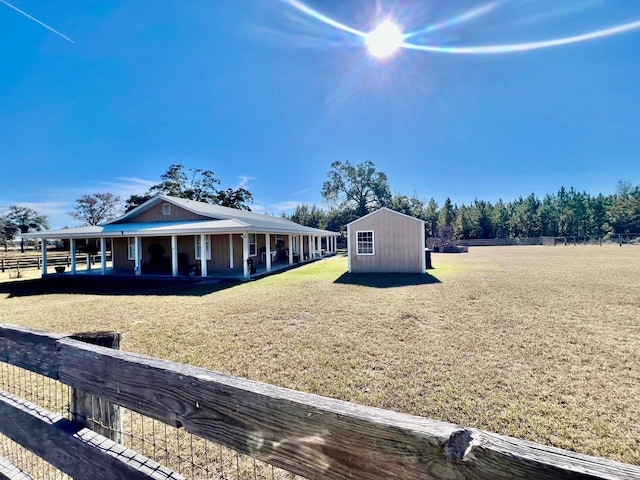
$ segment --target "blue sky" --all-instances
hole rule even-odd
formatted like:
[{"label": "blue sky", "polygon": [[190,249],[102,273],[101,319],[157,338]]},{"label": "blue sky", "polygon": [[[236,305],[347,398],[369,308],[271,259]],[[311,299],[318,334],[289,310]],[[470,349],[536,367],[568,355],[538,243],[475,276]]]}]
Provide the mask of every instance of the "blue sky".
[{"label": "blue sky", "polygon": [[[300,203],[322,204],[320,191],[332,161],[372,162],[388,175],[393,192],[466,204],[475,198],[512,200],[521,195],[554,193],[563,185],[592,193],[613,193],[618,179],[640,184],[640,28],[587,41],[537,50],[495,54],[452,54],[403,49],[383,61],[370,56],[362,38],[327,24],[282,0],[103,1],[13,0],[9,3],[71,39],[73,43],[0,2],[0,211],[13,204],[28,205],[49,216],[53,227],[78,225],[67,213],[82,194],[109,191],[124,196],[145,192],[172,163],[215,171],[224,188],[246,186],[255,196],[254,210],[278,215]],[[411,39],[416,43],[446,47],[502,45],[570,37],[640,20],[640,2],[621,0],[528,0],[494,1],[405,0],[399,1],[353,0],[348,2],[308,0],[304,5],[341,24],[368,33],[383,19],[392,18],[406,34],[431,25],[431,31]],[[447,21],[469,12],[480,12],[456,23]]]}]

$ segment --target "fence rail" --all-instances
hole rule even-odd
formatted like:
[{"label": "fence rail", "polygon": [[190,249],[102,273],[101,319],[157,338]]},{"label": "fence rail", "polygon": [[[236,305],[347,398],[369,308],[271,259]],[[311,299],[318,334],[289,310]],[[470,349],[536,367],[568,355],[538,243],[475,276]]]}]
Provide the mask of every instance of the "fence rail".
[{"label": "fence rail", "polygon": [[[3,273],[6,271],[26,269],[42,269],[42,256],[31,255],[31,256],[16,257],[0,258],[0,272]],[[71,255],[49,255],[47,261],[48,267],[58,267],[62,266],[67,267],[71,266]],[[78,254],[76,257],[76,265],[86,265],[90,262],[93,265],[101,263],[101,254]],[[109,262],[112,258],[110,252],[107,252],[106,259]]]},{"label": "fence rail", "polygon": [[611,244],[617,244],[621,246],[624,244],[638,243],[640,237],[640,233],[627,233],[625,234],[589,235],[549,236],[527,237],[504,237],[473,239],[459,239],[456,243],[463,246],[507,246],[548,245],[567,245],[592,244],[596,245]]},{"label": "fence rail", "polygon": [[[204,369],[84,343],[66,336],[0,324],[0,360],[58,380],[65,384],[230,448],[309,479],[366,479],[389,478],[418,479],[503,479],[526,478],[549,479],[640,479],[640,467],[588,456],[474,429],[467,429],[451,424],[318,396],[217,373]],[[30,428],[20,427],[27,424],[49,431],[37,413],[38,409],[10,395],[1,395],[0,416],[19,420],[0,423],[0,432],[39,454],[48,435],[29,435]],[[57,420],[57,430],[76,431],[72,448],[96,448],[97,442],[111,452],[119,448],[116,444],[71,422],[62,427]],[[122,468],[122,464],[96,455],[94,468]],[[57,442],[70,462],[84,450],[71,450],[70,441],[66,443]],[[162,478],[149,476],[125,478]]]}]

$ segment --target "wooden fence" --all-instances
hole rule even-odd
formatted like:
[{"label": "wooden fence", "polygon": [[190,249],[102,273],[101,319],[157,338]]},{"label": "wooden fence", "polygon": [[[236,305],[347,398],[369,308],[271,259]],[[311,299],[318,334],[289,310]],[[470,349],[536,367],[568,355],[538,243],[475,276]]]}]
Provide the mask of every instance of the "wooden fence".
[{"label": "wooden fence", "polygon": [[[26,269],[42,269],[42,256],[31,255],[31,256],[0,258],[0,272],[4,273],[6,271]],[[71,255],[56,255],[49,254],[47,261],[48,267],[57,267],[62,266],[67,267],[71,266]],[[101,263],[101,254],[93,255],[79,253],[76,257],[76,265],[82,264],[87,265],[90,261],[92,265]],[[107,251],[107,261],[111,261],[111,254]]]},{"label": "wooden fence", "polygon": [[[0,324],[0,360],[57,380],[74,388],[192,433],[310,479],[517,479],[640,479],[640,467],[584,455],[483,431],[309,394],[217,373],[199,368],[85,343],[67,336]],[[156,478],[181,478],[174,473],[76,423],[62,419],[13,395],[0,392],[0,432],[77,479]],[[6,472],[11,468],[0,460]]]},{"label": "wooden fence", "polygon": [[460,239],[455,242],[459,245],[469,247],[478,246],[510,246],[543,245],[547,246],[564,245],[577,245],[581,244],[588,245],[618,244],[619,245],[637,243],[640,238],[640,233],[627,233],[625,234],[591,235],[580,235],[549,237],[550,236],[532,237],[502,237],[479,239]]}]

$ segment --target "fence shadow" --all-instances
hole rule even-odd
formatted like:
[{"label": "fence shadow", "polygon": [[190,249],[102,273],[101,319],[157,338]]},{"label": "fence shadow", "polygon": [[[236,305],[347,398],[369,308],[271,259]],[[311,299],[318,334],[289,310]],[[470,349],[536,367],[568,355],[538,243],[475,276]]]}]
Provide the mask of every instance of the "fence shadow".
[{"label": "fence shadow", "polygon": [[344,273],[333,282],[337,284],[343,284],[364,286],[376,288],[388,288],[434,284],[441,283],[438,278],[429,274],[407,273]]},{"label": "fence shadow", "polygon": [[33,296],[51,294],[85,294],[111,296],[135,296],[139,295],[158,296],[203,296],[236,286],[240,282],[230,281],[218,281],[195,279],[181,279],[175,282],[168,279],[141,279],[133,278],[129,279],[102,277],[69,277],[63,278],[46,278],[8,282],[0,282],[0,294],[8,294],[8,298]]}]

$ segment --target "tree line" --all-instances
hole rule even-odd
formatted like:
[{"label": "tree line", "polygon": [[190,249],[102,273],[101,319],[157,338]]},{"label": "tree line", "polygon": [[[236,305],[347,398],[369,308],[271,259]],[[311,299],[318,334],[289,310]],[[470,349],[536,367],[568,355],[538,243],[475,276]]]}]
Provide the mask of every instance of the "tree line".
[{"label": "tree line", "polygon": [[[579,236],[633,233],[640,233],[640,187],[622,181],[618,184],[616,193],[610,195],[592,194],[562,187],[557,193],[547,194],[541,199],[534,194],[511,201],[498,200],[494,203],[476,198],[471,204],[454,204],[449,197],[440,206],[434,198],[427,200],[398,193],[392,194],[387,174],[377,170],[372,161],[354,165],[349,162],[336,161],[332,163],[321,193],[329,208],[321,208],[314,205],[299,204],[292,214],[283,216],[302,225],[339,232],[344,230],[347,224],[379,208],[384,207],[425,220],[426,236],[462,239],[535,237],[542,236]],[[187,169],[181,164],[173,164],[160,177],[160,182],[141,194],[134,194],[124,201],[118,196],[111,193],[96,193],[78,198],[71,216],[87,225],[98,225],[133,209],[159,193],[235,208],[249,210],[254,197],[245,187],[220,189],[220,181],[211,170]],[[0,215],[0,241],[7,249],[7,243],[20,234],[49,228],[48,219],[31,208],[13,205],[4,215]]]},{"label": "tree line", "polygon": [[427,237],[453,237],[457,239],[504,238],[551,236],[577,236],[628,233],[640,233],[640,187],[626,182],[619,182],[616,193],[610,195],[592,194],[562,187],[557,193],[547,194],[541,199],[534,194],[511,201],[498,200],[494,203],[476,198],[471,204],[454,204],[449,197],[440,206],[435,199],[424,200],[417,197],[391,193],[387,175],[376,170],[374,164],[368,161],[355,166],[347,162],[333,162],[321,193],[331,208],[325,209],[305,204],[298,205],[295,210],[288,218],[304,225],[336,231],[342,231],[348,223],[381,207],[385,207],[424,220]]}]

